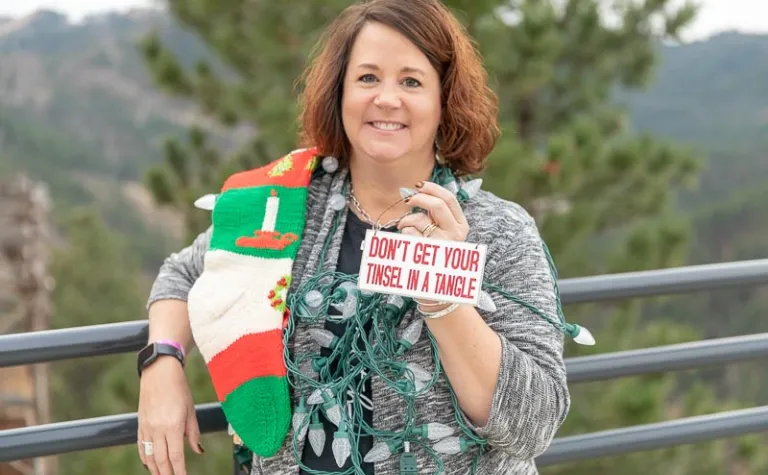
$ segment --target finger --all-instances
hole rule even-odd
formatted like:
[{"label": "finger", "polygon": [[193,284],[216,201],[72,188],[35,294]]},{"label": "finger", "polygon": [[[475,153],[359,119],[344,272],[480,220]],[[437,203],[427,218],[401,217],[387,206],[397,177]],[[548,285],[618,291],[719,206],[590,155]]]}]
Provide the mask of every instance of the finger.
[{"label": "finger", "polygon": [[[153,454],[147,455],[144,451],[145,449],[143,443],[140,443],[141,448],[140,448],[143,458],[145,465],[149,471],[154,475],[160,475],[160,472],[155,463],[154,456],[154,452],[156,451],[156,447],[153,446]],[[153,440],[152,437],[145,437],[141,439],[150,443]]]},{"label": "finger", "polygon": [[431,195],[441,199],[445,202],[454,218],[457,222],[462,223],[466,221],[463,211],[455,195],[445,188],[444,187],[432,182],[422,182],[422,185],[419,189],[417,183],[417,188],[419,192]]},{"label": "finger", "polygon": [[429,214],[438,226],[445,230],[450,230],[459,226],[459,223],[450,210],[447,203],[442,199],[433,195],[425,193],[417,193],[405,201],[411,206],[417,206],[428,210]]},{"label": "finger", "polygon": [[413,213],[415,214],[410,214],[402,218],[397,225],[398,229],[403,229],[408,227],[412,227],[418,230],[422,230],[432,222],[429,216],[423,213]]},{"label": "finger", "polygon": [[198,422],[196,415],[194,406],[190,406],[190,414],[188,414],[187,418],[185,434],[192,450],[199,454],[203,454],[205,451],[201,442],[201,437]]},{"label": "finger", "polygon": [[140,432],[137,435],[137,448],[139,455],[141,461],[144,466],[147,467],[146,457],[144,453],[144,446],[142,442],[144,439]]},{"label": "finger", "polygon": [[185,434],[192,450],[199,454],[204,454],[204,449],[200,440],[200,434],[198,422],[194,406],[191,403],[189,406],[186,424]]},{"label": "finger", "polygon": [[168,454],[171,466],[175,475],[186,475],[183,432],[171,432],[167,435],[166,439]]},{"label": "finger", "polygon": [[402,229],[400,233],[410,235],[417,236],[421,236],[421,233],[415,228],[410,226]]},{"label": "finger", "polygon": [[167,446],[164,435],[160,435],[153,438],[154,450],[154,454],[151,458],[153,461],[159,475],[174,475],[170,462]]}]

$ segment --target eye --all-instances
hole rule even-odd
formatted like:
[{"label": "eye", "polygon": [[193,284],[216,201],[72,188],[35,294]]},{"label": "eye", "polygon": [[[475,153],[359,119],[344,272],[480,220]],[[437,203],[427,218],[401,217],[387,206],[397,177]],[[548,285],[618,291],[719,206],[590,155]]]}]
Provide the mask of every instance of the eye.
[{"label": "eye", "polygon": [[413,78],[406,78],[404,81],[405,85],[410,88],[413,88],[421,86],[421,82]]},{"label": "eye", "polygon": [[376,80],[376,77],[372,74],[364,74],[357,80],[365,83],[368,82],[372,82]]}]

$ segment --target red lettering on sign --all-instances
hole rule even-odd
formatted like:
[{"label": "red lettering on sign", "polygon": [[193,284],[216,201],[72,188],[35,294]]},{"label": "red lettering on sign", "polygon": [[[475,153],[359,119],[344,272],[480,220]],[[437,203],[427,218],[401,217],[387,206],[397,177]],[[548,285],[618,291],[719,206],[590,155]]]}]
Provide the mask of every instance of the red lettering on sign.
[{"label": "red lettering on sign", "polygon": [[468,279],[463,276],[448,275],[440,273],[436,273],[437,281],[435,289],[435,293],[450,296],[464,298],[472,298],[474,292],[476,288],[476,279],[474,278]]},{"label": "red lettering on sign", "polygon": [[480,255],[479,251],[472,249],[449,248],[445,248],[445,260],[444,267],[450,267],[456,270],[471,271],[476,272],[478,269]]},{"label": "red lettering on sign", "polygon": [[367,279],[369,284],[393,288],[403,288],[400,282],[402,269],[391,265],[377,264],[369,264]]},{"label": "red lettering on sign", "polygon": [[374,257],[393,260],[395,259],[397,249],[402,242],[382,237],[373,236],[371,240],[371,244],[369,253],[369,257]]},{"label": "red lettering on sign", "polygon": [[414,254],[413,259],[416,264],[430,265],[434,266],[436,261],[437,255],[437,250],[439,249],[439,245],[436,245],[427,243],[417,242],[414,248]]}]

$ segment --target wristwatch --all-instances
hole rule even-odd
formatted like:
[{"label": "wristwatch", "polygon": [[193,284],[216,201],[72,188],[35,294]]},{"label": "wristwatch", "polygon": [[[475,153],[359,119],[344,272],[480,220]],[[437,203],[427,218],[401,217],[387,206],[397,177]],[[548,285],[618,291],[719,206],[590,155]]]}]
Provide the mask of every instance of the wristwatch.
[{"label": "wristwatch", "polygon": [[158,357],[165,355],[175,357],[181,364],[183,368],[185,364],[185,357],[182,351],[174,345],[163,343],[154,342],[149,344],[137,353],[137,370],[140,377],[143,370],[155,361],[156,361]]}]

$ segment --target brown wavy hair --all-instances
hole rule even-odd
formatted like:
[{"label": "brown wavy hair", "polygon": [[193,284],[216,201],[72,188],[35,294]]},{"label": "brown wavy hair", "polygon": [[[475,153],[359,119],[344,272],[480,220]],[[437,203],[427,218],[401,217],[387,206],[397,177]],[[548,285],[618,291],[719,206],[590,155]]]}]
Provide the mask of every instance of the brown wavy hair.
[{"label": "brown wavy hair", "polygon": [[304,89],[300,96],[299,139],[302,146],[316,146],[322,154],[336,156],[345,166],[350,154],[350,144],[343,127],[341,115],[341,103],[344,79],[352,46],[363,26],[372,21],[389,26],[402,34],[424,53],[441,78],[442,116],[438,131],[439,152],[457,176],[481,172],[500,134],[497,118],[498,99],[487,83],[487,75],[478,51],[464,28],[450,11],[439,0],[366,0],[346,8],[326,29],[311,55],[309,65],[299,80],[304,83]]}]

